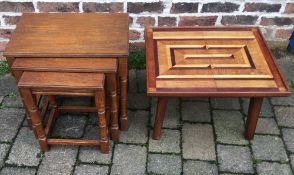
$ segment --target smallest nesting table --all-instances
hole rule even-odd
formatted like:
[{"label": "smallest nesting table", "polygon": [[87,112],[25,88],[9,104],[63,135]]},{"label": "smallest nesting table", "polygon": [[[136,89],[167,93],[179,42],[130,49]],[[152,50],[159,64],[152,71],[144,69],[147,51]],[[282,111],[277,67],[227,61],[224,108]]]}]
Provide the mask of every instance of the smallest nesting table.
[{"label": "smallest nesting table", "polygon": [[161,129],[168,100],[169,97],[250,97],[249,109],[245,135],[246,139],[251,140],[254,136],[255,130],[262,104],[263,97],[290,96],[290,91],[279,70],[258,28],[252,27],[199,27],[197,28],[147,28],[145,32],[146,39],[147,79],[147,94],[150,96],[158,96],[158,101],[153,135],[153,139],[159,139]]}]

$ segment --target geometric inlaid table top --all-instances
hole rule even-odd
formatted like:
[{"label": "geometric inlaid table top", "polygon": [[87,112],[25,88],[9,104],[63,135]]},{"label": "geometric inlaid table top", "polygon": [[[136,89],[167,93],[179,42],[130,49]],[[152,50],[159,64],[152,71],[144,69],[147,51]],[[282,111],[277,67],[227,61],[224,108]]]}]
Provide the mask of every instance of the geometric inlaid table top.
[{"label": "geometric inlaid table top", "polygon": [[44,13],[25,13],[19,21],[10,41],[7,46],[4,55],[7,57],[123,57],[127,56],[129,52],[128,43],[128,36],[129,32],[128,21],[128,14],[124,13]]},{"label": "geometric inlaid table top", "polygon": [[150,28],[146,29],[147,82],[147,95],[162,96],[245,96],[251,97],[254,96],[287,96],[290,94],[289,89],[280,72],[258,28],[252,27],[245,28],[219,27],[200,27],[196,28]]}]

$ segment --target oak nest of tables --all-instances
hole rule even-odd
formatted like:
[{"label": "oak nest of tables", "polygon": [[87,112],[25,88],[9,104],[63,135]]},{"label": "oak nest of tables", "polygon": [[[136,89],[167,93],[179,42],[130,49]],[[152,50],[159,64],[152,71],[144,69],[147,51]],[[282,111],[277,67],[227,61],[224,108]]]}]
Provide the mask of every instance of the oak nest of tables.
[{"label": "oak nest of tables", "polygon": [[255,27],[198,27],[196,28],[147,28],[145,31],[146,44],[147,76],[147,94],[150,96],[157,96],[158,100],[153,137],[153,139],[159,139],[161,129],[168,100],[168,97],[250,97],[250,102],[245,135],[246,139],[253,139],[257,122],[264,97],[289,96],[290,92],[288,87],[279,70],[273,58],[259,29]]}]

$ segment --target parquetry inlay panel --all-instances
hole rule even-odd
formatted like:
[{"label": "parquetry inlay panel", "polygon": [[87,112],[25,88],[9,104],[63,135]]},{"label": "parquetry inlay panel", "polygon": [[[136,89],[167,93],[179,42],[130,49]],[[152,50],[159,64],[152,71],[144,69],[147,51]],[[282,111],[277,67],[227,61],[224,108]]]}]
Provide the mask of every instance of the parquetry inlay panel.
[{"label": "parquetry inlay panel", "polygon": [[[217,91],[221,89],[240,90],[240,88],[255,91],[258,89],[265,91],[280,91],[287,90],[282,88],[276,83],[275,78],[264,55],[262,51],[255,35],[256,29],[252,30],[228,31],[201,31],[186,29],[188,30],[178,31],[153,30],[154,64],[154,72],[155,76],[153,78],[155,83],[149,82],[149,90],[155,89],[159,90],[168,88],[175,89],[196,89],[200,90],[206,87],[206,90]],[[151,87],[153,83],[155,87]],[[153,80],[149,78],[148,81]]]}]

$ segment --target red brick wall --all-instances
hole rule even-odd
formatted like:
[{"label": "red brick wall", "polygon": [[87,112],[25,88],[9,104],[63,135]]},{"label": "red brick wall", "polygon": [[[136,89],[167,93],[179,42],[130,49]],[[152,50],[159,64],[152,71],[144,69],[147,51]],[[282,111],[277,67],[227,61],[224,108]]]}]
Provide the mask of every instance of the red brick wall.
[{"label": "red brick wall", "polygon": [[144,0],[146,1],[138,0],[8,0],[0,1],[0,55],[14,30],[20,15],[24,12],[77,12],[81,13],[100,12],[128,12],[130,16],[130,41],[132,49],[144,46],[144,37],[143,32],[145,26],[211,26],[248,25],[256,25],[261,27],[265,37],[268,41],[272,41],[279,44],[287,41],[293,29],[294,19],[294,0],[245,0],[247,2],[235,0]]}]

